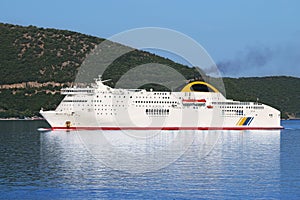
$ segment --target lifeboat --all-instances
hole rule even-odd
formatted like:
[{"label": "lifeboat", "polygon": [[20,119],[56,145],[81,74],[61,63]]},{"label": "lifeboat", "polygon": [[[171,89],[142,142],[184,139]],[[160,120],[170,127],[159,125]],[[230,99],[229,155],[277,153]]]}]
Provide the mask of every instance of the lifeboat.
[{"label": "lifeboat", "polygon": [[206,100],[204,99],[183,99],[182,102],[185,103],[206,103]]}]

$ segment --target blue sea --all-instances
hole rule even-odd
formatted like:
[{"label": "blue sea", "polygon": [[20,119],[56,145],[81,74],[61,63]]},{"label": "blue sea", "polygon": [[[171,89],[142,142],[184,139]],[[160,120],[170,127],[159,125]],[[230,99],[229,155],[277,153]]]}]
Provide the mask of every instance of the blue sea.
[{"label": "blue sea", "polygon": [[104,131],[60,131],[38,132],[37,128],[49,126],[43,120],[23,121],[0,121],[0,199],[300,199],[300,120],[281,121],[285,130],[271,131]]}]

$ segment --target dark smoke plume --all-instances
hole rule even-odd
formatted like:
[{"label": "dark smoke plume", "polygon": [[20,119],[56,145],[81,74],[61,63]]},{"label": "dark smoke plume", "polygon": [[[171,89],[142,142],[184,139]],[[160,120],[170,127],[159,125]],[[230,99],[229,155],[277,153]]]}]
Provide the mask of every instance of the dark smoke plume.
[{"label": "dark smoke plume", "polygon": [[238,53],[235,58],[223,61],[217,63],[218,68],[224,76],[238,77],[245,76],[260,76],[281,75],[285,75],[296,76],[300,77],[300,45],[294,44],[272,48],[263,46],[255,47],[248,47],[243,51]]}]

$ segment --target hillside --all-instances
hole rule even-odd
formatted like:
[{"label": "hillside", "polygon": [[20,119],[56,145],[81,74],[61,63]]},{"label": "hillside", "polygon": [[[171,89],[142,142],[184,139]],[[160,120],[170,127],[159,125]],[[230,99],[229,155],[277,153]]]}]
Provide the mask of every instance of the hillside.
[{"label": "hillside", "polygon": [[231,78],[223,78],[226,89],[227,98],[244,101],[258,101],[272,106],[280,110],[283,118],[293,118],[295,117],[300,118],[300,78],[281,76],[276,77],[265,77],[237,78],[239,79]]},{"label": "hillside", "polygon": [[[78,69],[87,55],[98,44],[105,40],[104,39],[86,35],[70,31],[39,28],[32,26],[25,27],[21,26],[0,23],[0,117],[20,117],[37,115],[40,108],[49,109],[54,109],[63,98],[59,93],[60,88],[70,85],[75,79]],[[299,97],[300,79],[291,77],[264,77],[262,78],[242,78],[238,79],[228,78],[224,79],[227,95],[230,98],[240,100],[247,100],[256,101],[257,97],[261,102],[266,103],[279,109],[283,112],[283,117],[287,117],[287,114],[294,115],[300,115]],[[103,74],[103,79],[113,79],[108,84],[114,85],[124,73],[136,66],[149,63],[158,63],[170,66],[189,79],[199,75],[197,70],[174,62],[170,60],[144,51],[135,50],[122,56],[114,61]],[[159,85],[156,89],[160,89]]]},{"label": "hillside", "polygon": [[[39,28],[32,26],[25,27],[21,26],[0,23],[0,113],[0,117],[20,117],[37,115],[40,108],[49,109],[54,109],[58,104],[62,97],[58,94],[61,87],[69,85],[74,81],[78,69],[87,55],[98,44],[105,40],[103,39],[70,31]],[[128,70],[136,66],[149,63],[160,63],[171,67],[177,70],[187,78],[192,78],[199,72],[194,69],[144,51],[133,50],[115,60],[106,70],[103,75],[103,79],[113,79],[108,84],[113,85]],[[112,43],[112,45],[120,45],[118,44]]]}]

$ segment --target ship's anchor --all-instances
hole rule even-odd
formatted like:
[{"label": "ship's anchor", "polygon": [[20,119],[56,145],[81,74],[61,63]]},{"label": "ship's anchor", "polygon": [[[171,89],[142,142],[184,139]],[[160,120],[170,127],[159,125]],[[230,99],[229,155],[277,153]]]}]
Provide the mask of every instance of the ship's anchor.
[{"label": "ship's anchor", "polygon": [[67,129],[69,129],[71,126],[71,122],[70,121],[66,121],[65,124]]}]

